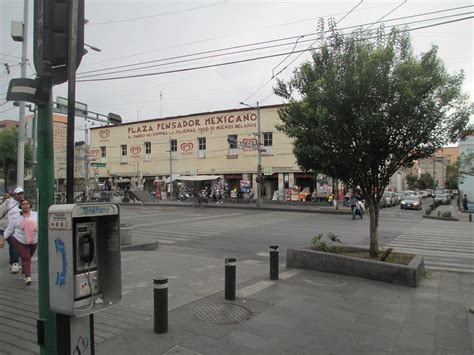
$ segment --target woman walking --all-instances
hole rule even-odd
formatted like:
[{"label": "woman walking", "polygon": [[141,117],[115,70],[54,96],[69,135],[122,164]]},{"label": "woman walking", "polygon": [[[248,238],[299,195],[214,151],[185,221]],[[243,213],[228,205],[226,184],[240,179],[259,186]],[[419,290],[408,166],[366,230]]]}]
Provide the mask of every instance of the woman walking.
[{"label": "woman walking", "polygon": [[12,238],[13,245],[20,256],[22,263],[22,268],[25,282],[28,286],[32,283],[31,272],[31,259],[35,252],[37,247],[38,237],[38,227],[37,212],[31,210],[31,203],[25,198],[21,203],[21,217],[14,222],[9,224],[5,233],[5,238]]}]

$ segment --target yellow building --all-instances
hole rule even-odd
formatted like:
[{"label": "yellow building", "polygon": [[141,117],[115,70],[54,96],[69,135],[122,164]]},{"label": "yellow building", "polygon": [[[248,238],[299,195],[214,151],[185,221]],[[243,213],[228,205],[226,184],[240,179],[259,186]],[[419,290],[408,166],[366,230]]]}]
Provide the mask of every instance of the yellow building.
[{"label": "yellow building", "polygon": [[[90,132],[90,154],[93,166],[104,162],[105,166],[95,168],[95,175],[101,179],[108,178],[113,182],[130,180],[140,175],[145,181],[145,189],[150,190],[154,179],[163,179],[176,174],[188,176],[203,175],[220,175],[230,188],[237,187],[241,181],[249,181],[254,188],[256,184],[257,162],[257,111],[247,108],[223,111],[212,112],[127,123],[121,125],[92,128]],[[277,131],[276,126],[280,123],[278,113],[279,105],[260,107],[262,155],[262,165],[265,176],[263,196],[270,199],[275,190],[282,192],[286,188],[296,185],[303,187],[315,188],[312,175],[302,172],[297,165],[292,150],[293,146],[291,140],[284,133]]]}]

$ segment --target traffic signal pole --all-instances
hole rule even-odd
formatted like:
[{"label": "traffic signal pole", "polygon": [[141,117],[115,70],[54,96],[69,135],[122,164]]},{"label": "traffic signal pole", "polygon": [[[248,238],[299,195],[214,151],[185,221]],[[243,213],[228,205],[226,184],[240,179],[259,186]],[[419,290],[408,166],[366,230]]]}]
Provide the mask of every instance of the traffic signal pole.
[{"label": "traffic signal pole", "polygon": [[38,194],[38,296],[39,302],[38,337],[41,355],[53,355],[58,354],[57,349],[57,336],[56,314],[50,311],[49,302],[49,281],[48,228],[48,209],[54,202],[54,167],[53,134],[52,105],[51,100],[45,105],[38,105],[38,118],[37,122],[38,136],[38,145],[37,149],[38,157],[37,182]]}]

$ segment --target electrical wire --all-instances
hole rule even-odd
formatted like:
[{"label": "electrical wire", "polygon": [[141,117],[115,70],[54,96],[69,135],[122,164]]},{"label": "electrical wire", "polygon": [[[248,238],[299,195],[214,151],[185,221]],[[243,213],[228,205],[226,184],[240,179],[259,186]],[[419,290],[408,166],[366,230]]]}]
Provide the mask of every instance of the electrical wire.
[{"label": "electrical wire", "polygon": [[[194,53],[160,59],[146,61],[98,69],[78,73],[78,77],[85,74],[101,72],[112,70],[160,62],[183,58],[191,57],[200,55],[226,51],[230,50],[267,44],[289,40],[291,40],[291,43],[286,43],[281,45],[294,45],[293,41],[302,37],[307,37],[320,34],[317,32],[294,36],[290,36],[264,41],[255,42],[248,44],[233,46],[212,50],[202,51]],[[413,15],[400,17],[387,20],[383,22],[389,22],[407,19],[409,18],[418,17],[461,9],[459,8],[454,8],[450,9],[447,9]],[[340,28],[340,30],[344,30],[356,28],[374,24],[380,22],[382,18],[387,17],[384,15],[376,22],[356,25]],[[446,17],[436,17],[438,18],[427,19],[419,21],[410,22],[409,24],[437,19],[446,18]],[[454,14],[447,17],[458,16],[463,14]],[[470,7],[474,7],[474,5],[471,5],[460,8]],[[407,23],[395,25],[398,26],[405,25]],[[345,17],[345,16],[336,23],[336,25]],[[391,13],[396,9],[392,9],[389,13]],[[262,47],[265,48],[273,48],[271,47]],[[320,39],[319,37],[314,43]],[[254,50],[260,49],[259,47]],[[239,53],[238,51],[233,53]]]},{"label": "electrical wire", "polygon": [[[258,32],[274,28],[282,27],[303,22],[313,21],[318,18],[309,18],[275,25],[264,27],[251,31],[247,31],[209,38],[204,39],[177,45],[171,46],[149,51],[137,53],[105,60],[82,65],[80,67],[85,67],[103,63],[107,63],[133,57],[144,55],[160,51],[182,47],[200,43],[207,42],[219,39],[227,38],[242,34],[249,33]],[[375,8],[384,7],[388,5],[384,4],[365,8],[357,11],[371,10]],[[322,17],[323,18],[341,15],[346,12],[341,12],[327,15]]]},{"label": "electrical wire", "polygon": [[[302,53],[321,48],[323,47],[312,48],[306,49],[263,56],[220,63],[199,66],[165,71],[140,74],[119,76],[106,78],[78,79],[77,82],[81,82],[104,81],[125,79],[134,78],[153,76],[173,73],[184,72],[195,70],[229,65],[242,63],[266,59],[278,57],[286,55],[290,53]],[[402,29],[401,32],[410,32],[422,29],[434,27],[466,20],[473,18],[474,16],[469,16],[463,18],[442,22],[410,29]],[[364,40],[376,38],[379,36],[370,36],[359,40]],[[384,34],[384,36],[388,36],[388,34]],[[254,95],[253,93],[249,98]],[[283,71],[286,67],[282,69]]]},{"label": "electrical wire", "polygon": [[209,4],[199,6],[191,8],[165,13],[158,14],[133,18],[117,20],[107,21],[101,22],[89,23],[88,26],[100,25],[118,23],[119,23],[142,20],[152,18],[160,17],[170,15],[187,12],[218,5],[219,5],[224,3],[228,1],[220,1],[220,2]]}]

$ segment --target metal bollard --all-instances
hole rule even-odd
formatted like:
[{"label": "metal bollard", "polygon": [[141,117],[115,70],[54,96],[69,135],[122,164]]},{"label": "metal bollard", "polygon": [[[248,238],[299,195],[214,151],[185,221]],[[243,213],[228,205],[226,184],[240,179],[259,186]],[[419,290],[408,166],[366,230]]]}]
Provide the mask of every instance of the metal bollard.
[{"label": "metal bollard", "polygon": [[279,246],[277,245],[270,245],[270,252],[269,250],[270,258],[270,279],[273,280],[278,280],[279,278]]},{"label": "metal bollard", "polygon": [[154,287],[154,332],[158,334],[166,333],[168,330],[168,278],[164,277],[157,277],[153,279]]},{"label": "metal bollard", "polygon": [[469,217],[469,222],[472,222],[472,215],[470,212]]},{"label": "metal bollard", "polygon": [[225,299],[228,300],[235,300],[236,298],[236,258],[226,258],[225,261]]}]

